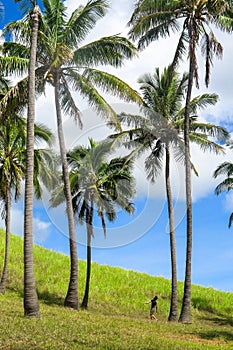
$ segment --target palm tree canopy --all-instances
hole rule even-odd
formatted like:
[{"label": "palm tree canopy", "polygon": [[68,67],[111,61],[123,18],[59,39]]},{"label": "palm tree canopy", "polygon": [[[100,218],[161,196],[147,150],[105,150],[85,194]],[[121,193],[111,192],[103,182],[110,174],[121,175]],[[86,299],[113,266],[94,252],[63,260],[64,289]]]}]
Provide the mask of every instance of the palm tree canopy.
[{"label": "palm tree canopy", "polygon": [[223,162],[218,166],[214,172],[213,177],[216,178],[219,176],[226,176],[226,179],[224,180],[216,187],[215,192],[218,195],[223,192],[227,192],[233,189],[233,163],[229,162]]},{"label": "palm tree canopy", "polygon": [[[121,67],[126,59],[132,59],[137,53],[136,49],[130,41],[118,35],[104,37],[89,43],[82,44],[91,30],[95,27],[97,21],[105,15],[109,6],[106,0],[89,0],[85,6],[79,6],[67,19],[66,8],[62,0],[43,0],[43,12],[40,17],[38,37],[36,81],[38,95],[42,93],[45,83],[54,84],[54,79],[60,78],[60,95],[63,111],[76,119],[81,123],[80,112],[71,93],[70,87],[86,98],[90,105],[101,115],[109,118],[110,123],[116,124],[116,114],[103,96],[99,93],[99,89],[112,94],[127,101],[141,102],[140,96],[126,83],[115,76],[100,69],[99,66],[106,66]],[[26,73],[28,65],[29,55],[30,25],[30,16],[26,15],[23,20],[11,22],[6,26],[3,34],[14,33],[15,42],[5,42],[2,49],[4,56],[0,61],[3,73]]]},{"label": "palm tree canopy", "polygon": [[[4,200],[6,197],[7,186],[10,186],[12,194],[14,191],[14,200],[16,200],[20,197],[22,180],[24,179],[26,170],[26,119],[18,117],[18,120],[14,121],[6,121],[0,125],[0,178],[1,182],[0,191],[0,199]],[[42,191],[41,182],[47,189],[52,189],[57,182],[56,167],[57,165],[55,156],[51,150],[36,147],[35,151],[34,162],[34,167],[35,171],[34,176],[34,185],[36,197],[41,199]],[[42,141],[50,145],[52,141],[52,134],[50,130],[42,125],[35,125],[35,139],[38,144]]]},{"label": "palm tree canopy", "polygon": [[[219,176],[226,176],[226,177],[215,189],[215,194],[218,195],[222,193],[223,192],[228,192],[233,189],[233,163],[229,162],[223,162],[218,166],[214,172],[213,177],[216,178]],[[229,220],[228,226],[229,228],[232,226],[233,220],[233,213],[231,213]]]},{"label": "palm tree canopy", "polygon": [[[231,1],[219,0],[221,1],[205,0],[186,1],[182,0],[175,1],[159,0],[152,1],[150,0],[138,0],[135,4],[135,9],[128,24],[131,28],[129,32],[130,38],[134,40],[139,39],[138,44],[138,48],[143,49],[149,45],[152,41],[169,36],[174,32],[180,32],[180,35],[176,52],[174,57],[173,66],[176,67],[178,61],[186,53],[187,45],[191,40],[195,40],[196,43],[200,41],[202,54],[205,56],[206,66],[205,82],[208,87],[210,75],[210,67],[212,63],[214,55],[221,58],[223,50],[221,43],[217,39],[211,27],[214,26],[222,31],[231,32],[233,28],[233,6]],[[194,75],[198,87],[198,74],[196,53],[192,51],[192,55],[194,55],[195,67]]]},{"label": "palm tree canopy", "polygon": [[37,5],[38,1],[34,0],[14,0],[15,3],[20,3],[20,8],[23,14],[25,15],[29,10],[34,8]]},{"label": "palm tree canopy", "polygon": [[[148,178],[154,182],[162,167],[164,152],[166,147],[171,148],[176,160],[180,161],[184,161],[184,144],[183,140],[184,118],[185,108],[182,106],[188,81],[188,75],[185,73],[180,77],[178,73],[174,72],[170,80],[170,68],[165,68],[162,75],[157,67],[154,74],[145,74],[137,81],[141,84],[140,88],[143,98],[143,104],[141,108],[142,115],[133,115],[122,113],[119,117],[121,122],[131,129],[117,135],[116,139],[123,140],[128,147],[133,148],[132,157],[148,149],[150,153],[145,162]],[[197,112],[210,105],[214,105],[218,99],[217,94],[203,94],[195,97],[191,101],[191,113],[195,113],[190,116],[190,140],[198,145],[203,150],[213,151],[217,154],[225,150],[220,142],[225,142],[229,139],[229,134],[225,128],[210,123],[198,122]]]},{"label": "palm tree canopy", "polygon": [[[101,220],[104,233],[106,233],[105,215],[110,222],[116,219],[116,206],[122,208],[132,215],[133,211],[132,199],[135,193],[135,185],[134,180],[131,174],[132,162],[124,158],[115,158],[107,160],[112,146],[112,142],[104,142],[98,143],[90,138],[88,147],[80,146],[71,151],[67,155],[70,166],[70,181],[73,200],[73,207],[80,223],[83,223],[86,217],[86,210],[91,207],[91,201],[95,205],[97,213]],[[61,204],[64,200],[64,195],[61,187],[55,190],[52,194],[51,203],[53,207]]]}]

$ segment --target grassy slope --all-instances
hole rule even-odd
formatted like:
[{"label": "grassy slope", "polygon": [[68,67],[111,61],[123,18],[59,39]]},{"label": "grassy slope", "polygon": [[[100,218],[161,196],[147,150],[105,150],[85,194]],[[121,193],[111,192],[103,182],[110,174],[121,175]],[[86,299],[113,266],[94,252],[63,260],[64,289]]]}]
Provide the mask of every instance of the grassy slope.
[{"label": "grassy slope", "polygon": [[[66,309],[62,306],[68,283],[69,275],[69,257],[35,246],[35,271],[41,311],[41,319],[24,319],[23,314],[23,245],[21,237],[11,236],[11,251],[9,269],[9,280],[7,293],[0,297],[1,306],[0,329],[0,349],[52,349],[56,350],[75,349],[133,349],[227,349],[233,349],[233,294],[220,292],[212,289],[193,285],[192,294],[192,324],[188,325],[168,323],[170,284],[168,280],[126,270],[93,264],[89,307],[88,311],[77,311]],[[156,293],[159,297],[159,305],[158,322],[150,321],[148,317],[150,307],[143,302],[149,299]],[[85,264],[82,260],[79,264],[79,272],[80,296],[83,295],[85,276]],[[0,230],[0,243],[1,269],[3,258],[4,232]],[[179,296],[181,300],[183,286],[179,283]]]}]

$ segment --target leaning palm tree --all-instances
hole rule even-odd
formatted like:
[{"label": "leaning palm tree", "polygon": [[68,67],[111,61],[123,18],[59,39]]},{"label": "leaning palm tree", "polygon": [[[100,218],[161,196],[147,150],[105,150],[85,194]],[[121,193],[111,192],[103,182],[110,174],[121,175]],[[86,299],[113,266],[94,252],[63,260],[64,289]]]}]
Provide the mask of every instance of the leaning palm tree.
[{"label": "leaning palm tree", "polygon": [[30,50],[28,72],[28,98],[27,121],[27,146],[26,167],[25,190],[24,219],[24,314],[29,317],[31,316],[40,317],[40,313],[33,268],[33,181],[34,173],[33,175],[34,167],[34,132],[35,110],[35,75],[36,61],[37,41],[39,21],[40,12],[36,1],[30,0],[14,0],[16,3],[20,1],[23,7],[28,5],[33,8],[29,13],[30,24],[29,28],[30,34]]},{"label": "leaning palm tree", "polygon": [[212,62],[213,56],[221,57],[223,50],[221,43],[218,41],[211,27],[213,25],[220,30],[231,32],[233,27],[233,6],[231,1],[223,0],[219,1],[211,0],[200,0],[188,1],[180,0],[176,1],[158,0],[153,1],[149,0],[138,0],[135,4],[135,8],[129,23],[131,27],[129,34],[131,38],[135,40],[139,39],[138,46],[141,50],[158,38],[169,36],[173,32],[180,32],[177,48],[175,53],[171,71],[175,69],[178,63],[180,58],[186,54],[189,60],[189,78],[186,96],[184,131],[185,151],[185,172],[187,227],[186,268],[185,274],[184,293],[180,321],[186,323],[190,323],[191,289],[191,271],[192,249],[192,204],[191,181],[190,142],[189,135],[189,128],[190,124],[189,119],[191,108],[190,104],[194,79],[198,88],[198,75],[197,52],[198,45],[201,41],[201,49],[205,59],[206,67],[205,82],[208,87],[210,76],[210,69]]},{"label": "leaning palm tree", "polygon": [[[218,178],[216,177],[225,175],[226,177],[215,189],[215,194],[218,195],[222,193],[223,192],[228,192],[233,189],[233,163],[231,162],[223,162],[217,167],[213,174],[214,178]],[[231,213],[229,220],[228,226],[229,228],[232,226],[233,218],[233,213]]]},{"label": "leaning palm tree", "polygon": [[[117,122],[116,114],[112,108],[97,90],[101,88],[103,92],[109,92],[127,101],[141,102],[139,95],[128,85],[115,76],[94,67],[108,65],[115,67],[120,67],[126,59],[130,59],[136,55],[136,49],[127,39],[118,35],[102,38],[90,43],[81,44],[95,25],[97,21],[105,15],[108,8],[108,0],[89,0],[85,6],[79,6],[67,20],[66,9],[62,0],[42,0],[44,9],[39,28],[37,56],[37,67],[36,71],[37,81],[41,93],[43,84],[47,83],[53,86],[54,91],[57,121],[57,126],[65,191],[69,232],[71,259],[71,269],[69,286],[65,300],[65,305],[74,308],[78,308],[78,302],[77,287],[78,279],[76,239],[67,161],[62,122],[62,112],[74,117],[82,125],[79,109],[73,97],[70,87],[82,95],[99,114],[108,118],[110,124],[120,128]],[[7,43],[4,49],[5,57],[18,55],[17,60],[17,69],[24,69],[25,60],[28,56],[28,17],[25,20],[8,24],[4,33],[14,32],[19,43]],[[9,61],[3,59],[1,63],[3,70],[9,70]]]},{"label": "leaning palm tree", "polygon": [[[185,110],[182,106],[188,81],[188,74],[183,74],[182,78],[174,71],[171,77],[169,68],[165,68],[161,75],[158,67],[153,74],[145,74],[138,80],[143,97],[143,105],[140,109],[144,116],[138,115],[133,115],[121,114],[120,118],[121,122],[126,123],[128,127],[134,127],[116,136],[127,146],[133,148],[132,155],[139,154],[149,150],[149,154],[145,161],[145,166],[148,179],[154,182],[161,171],[165,162],[165,182],[167,199],[169,222],[172,282],[169,321],[178,321],[178,315],[177,270],[176,263],[176,254],[175,233],[172,191],[170,180],[171,155],[173,154],[176,161],[184,161],[184,143],[182,131],[184,127],[184,114]],[[196,113],[201,109],[209,105],[214,105],[217,101],[217,95],[213,94],[204,94],[194,98],[191,102],[191,111],[193,116],[190,120],[190,140],[198,144],[203,150],[211,150],[218,153],[223,151],[223,147],[208,138],[208,136],[214,137],[218,139],[226,139],[228,135],[227,131],[223,128],[210,124],[197,122]]]},{"label": "leaning palm tree", "polygon": [[[133,212],[132,198],[135,192],[135,185],[134,180],[131,174],[132,162],[124,158],[114,158],[108,161],[107,159],[111,150],[112,142],[104,142],[96,143],[93,139],[89,139],[90,144],[88,147],[80,146],[69,152],[67,156],[70,167],[70,180],[74,213],[77,217],[79,223],[86,223],[87,241],[87,261],[86,284],[85,291],[81,307],[86,309],[88,305],[91,271],[91,241],[94,236],[93,220],[95,211],[101,219],[104,235],[106,235],[106,224],[105,217],[110,221],[116,220],[116,206],[125,210],[131,215]],[[63,201],[63,192],[60,187],[53,192],[51,200],[52,206],[56,206]]]},{"label": "leaning palm tree", "polygon": [[[25,177],[26,169],[26,120],[19,117],[17,121],[13,121],[9,118],[0,125],[0,200],[2,203],[2,216],[5,221],[6,234],[5,253],[4,264],[0,284],[0,293],[4,294],[6,289],[7,276],[8,270],[9,245],[10,235],[10,218],[12,199],[14,195],[14,201],[18,200],[21,194],[21,189],[22,181]],[[33,151],[35,152],[34,163],[35,170],[34,175],[34,183],[36,198],[41,198],[42,192],[42,188],[39,180],[42,180],[43,184],[49,189],[53,188],[56,182],[56,173],[54,165],[55,158],[50,150],[37,148]],[[45,141],[51,146],[52,134],[47,128],[41,125],[35,125],[35,141],[38,142]]]}]

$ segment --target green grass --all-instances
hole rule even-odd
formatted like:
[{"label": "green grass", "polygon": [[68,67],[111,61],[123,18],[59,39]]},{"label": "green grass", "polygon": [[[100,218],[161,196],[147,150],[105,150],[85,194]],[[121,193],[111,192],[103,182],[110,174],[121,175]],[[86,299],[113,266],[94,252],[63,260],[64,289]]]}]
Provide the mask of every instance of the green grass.
[{"label": "green grass", "polygon": [[[40,303],[41,319],[24,319],[23,300],[23,243],[21,238],[12,235],[10,245],[11,254],[9,267],[8,286],[6,294],[0,297],[1,308],[0,325],[0,349],[22,350],[26,349],[37,350],[52,349],[57,350],[90,349],[123,350],[170,349],[174,350],[189,349],[233,349],[233,294],[217,291],[213,289],[194,285],[192,289],[192,324],[188,325],[167,322],[170,302],[170,281],[160,277],[153,277],[146,274],[100,265],[93,262],[89,306],[87,311],[80,310],[76,311],[62,307],[69,280],[69,257],[35,246],[34,253],[35,271],[37,287]],[[143,302],[153,297],[155,293],[159,296],[158,305],[159,309],[158,322],[150,321],[149,316],[149,306]],[[79,294],[81,299],[84,291],[85,275],[85,261],[79,261]],[[0,231],[0,243],[1,269],[3,264],[4,242],[4,231]],[[181,306],[183,284],[179,282],[179,301]]]}]

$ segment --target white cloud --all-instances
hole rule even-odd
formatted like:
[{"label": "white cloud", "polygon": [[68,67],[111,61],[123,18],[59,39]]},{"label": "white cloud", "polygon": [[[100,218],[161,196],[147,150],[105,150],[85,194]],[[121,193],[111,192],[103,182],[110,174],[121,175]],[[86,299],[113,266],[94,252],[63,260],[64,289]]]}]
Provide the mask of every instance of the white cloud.
[{"label": "white cloud", "polygon": [[[38,218],[34,217],[33,220],[33,225],[34,241],[37,243],[41,243],[46,240],[47,236],[48,237],[50,233],[51,222],[46,222]],[[23,234],[23,228],[24,224],[23,223],[24,221],[23,210],[15,207],[13,206],[11,210],[11,224],[10,231],[17,235],[21,236],[22,238]],[[5,222],[1,218],[0,223],[0,227],[4,228],[5,230]]]},{"label": "white cloud", "polygon": [[34,239],[35,243],[41,243],[45,241],[49,236],[50,234],[51,222],[46,222],[41,220],[41,219],[33,217],[33,225]]}]

